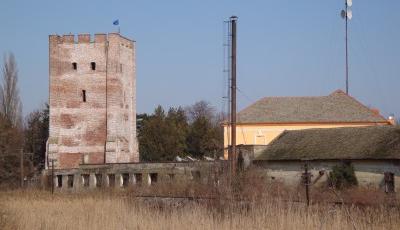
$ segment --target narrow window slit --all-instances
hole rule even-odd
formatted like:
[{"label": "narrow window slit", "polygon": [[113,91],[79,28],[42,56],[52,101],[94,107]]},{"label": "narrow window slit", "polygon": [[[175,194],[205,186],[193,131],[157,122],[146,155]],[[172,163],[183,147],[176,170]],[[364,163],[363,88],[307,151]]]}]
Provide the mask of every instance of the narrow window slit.
[{"label": "narrow window slit", "polygon": [[86,102],[86,90],[82,90],[82,96],[83,102]]}]

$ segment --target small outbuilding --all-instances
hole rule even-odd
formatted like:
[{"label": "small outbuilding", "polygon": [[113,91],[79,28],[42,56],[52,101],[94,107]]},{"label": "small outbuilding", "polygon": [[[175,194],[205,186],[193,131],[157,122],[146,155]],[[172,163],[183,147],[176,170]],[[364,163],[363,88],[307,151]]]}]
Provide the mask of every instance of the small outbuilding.
[{"label": "small outbuilding", "polygon": [[279,180],[288,185],[295,185],[301,183],[301,177],[306,163],[312,175],[311,180],[312,184],[321,185],[326,183],[330,172],[334,166],[343,164],[352,165],[359,185],[364,186],[384,189],[388,192],[400,190],[400,126],[371,126],[369,127],[354,127],[323,129],[309,129],[303,130],[285,131],[275,139],[267,146],[262,149],[258,148],[252,148],[253,157],[253,164],[265,169],[267,177],[273,180]]}]

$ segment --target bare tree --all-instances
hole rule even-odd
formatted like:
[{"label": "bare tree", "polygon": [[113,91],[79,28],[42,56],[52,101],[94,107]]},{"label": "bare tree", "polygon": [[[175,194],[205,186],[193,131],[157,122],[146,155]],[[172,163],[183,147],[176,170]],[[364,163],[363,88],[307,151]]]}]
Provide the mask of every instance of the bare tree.
[{"label": "bare tree", "polygon": [[187,152],[191,155],[196,157],[211,156],[215,157],[222,154],[221,146],[223,145],[223,136],[222,129],[220,125],[220,116],[216,112],[214,107],[209,103],[205,101],[199,101],[194,104],[186,108],[186,113],[188,118],[189,124],[189,129],[186,142],[187,146]]},{"label": "bare tree", "polygon": [[0,113],[15,127],[20,125],[22,120],[22,105],[19,94],[18,83],[18,70],[14,55],[12,53],[4,55],[4,61],[2,71],[2,81],[0,85]]},{"label": "bare tree", "polygon": [[214,121],[215,117],[215,111],[214,107],[211,106],[209,102],[203,101],[199,101],[194,104],[185,108],[187,116],[188,116],[189,120],[191,123],[198,119],[202,117],[209,119],[210,121]]}]

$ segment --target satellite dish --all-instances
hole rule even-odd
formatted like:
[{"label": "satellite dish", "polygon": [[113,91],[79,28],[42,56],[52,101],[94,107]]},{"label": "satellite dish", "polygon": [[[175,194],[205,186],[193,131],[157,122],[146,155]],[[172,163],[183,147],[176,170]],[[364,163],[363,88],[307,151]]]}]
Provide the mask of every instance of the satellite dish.
[{"label": "satellite dish", "polygon": [[349,8],[349,10],[347,10],[347,17],[350,21],[352,18],[352,12]]},{"label": "satellite dish", "polygon": [[344,19],[346,17],[346,13],[345,10],[342,10],[341,13],[341,17]]},{"label": "satellite dish", "polygon": [[352,0],[347,0],[346,2],[348,7],[349,5],[351,8],[352,4]]}]

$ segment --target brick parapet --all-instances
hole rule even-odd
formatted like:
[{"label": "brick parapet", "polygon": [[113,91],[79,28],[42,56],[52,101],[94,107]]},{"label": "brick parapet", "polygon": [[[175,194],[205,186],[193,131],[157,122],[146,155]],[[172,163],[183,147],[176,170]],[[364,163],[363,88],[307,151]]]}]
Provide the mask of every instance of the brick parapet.
[{"label": "brick parapet", "polygon": [[65,44],[78,44],[83,43],[81,44],[90,43],[104,43],[108,41],[119,41],[119,44],[130,49],[134,49],[133,48],[135,41],[127,38],[123,36],[118,33],[111,33],[107,34],[103,33],[97,33],[93,35],[89,34],[71,34],[59,35],[55,34],[53,35],[49,35],[49,39],[50,43]]}]

